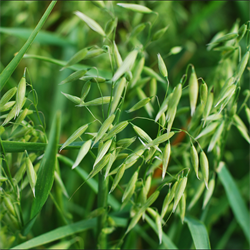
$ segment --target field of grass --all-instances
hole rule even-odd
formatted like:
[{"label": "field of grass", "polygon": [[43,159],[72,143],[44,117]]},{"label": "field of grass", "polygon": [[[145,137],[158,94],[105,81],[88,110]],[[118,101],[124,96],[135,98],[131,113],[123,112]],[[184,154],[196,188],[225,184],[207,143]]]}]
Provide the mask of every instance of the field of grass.
[{"label": "field of grass", "polygon": [[250,32],[249,9],[246,1],[65,1],[1,1],[0,126],[0,249],[8,249],[193,249],[248,249],[250,241],[249,210],[249,143],[250,105],[249,74]]}]

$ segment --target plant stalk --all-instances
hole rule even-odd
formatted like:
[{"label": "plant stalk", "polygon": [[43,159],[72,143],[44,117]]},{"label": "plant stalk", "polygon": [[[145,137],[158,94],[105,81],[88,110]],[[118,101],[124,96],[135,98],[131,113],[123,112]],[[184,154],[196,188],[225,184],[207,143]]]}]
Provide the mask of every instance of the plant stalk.
[{"label": "plant stalk", "polygon": [[107,209],[108,187],[109,182],[109,178],[106,178],[105,180],[105,176],[103,172],[100,172],[99,175],[98,195],[98,208],[102,207],[106,208],[105,212],[98,217],[97,224],[97,245],[98,249],[107,249],[107,235],[103,233],[102,234],[102,229],[106,227],[106,223],[108,214]]}]

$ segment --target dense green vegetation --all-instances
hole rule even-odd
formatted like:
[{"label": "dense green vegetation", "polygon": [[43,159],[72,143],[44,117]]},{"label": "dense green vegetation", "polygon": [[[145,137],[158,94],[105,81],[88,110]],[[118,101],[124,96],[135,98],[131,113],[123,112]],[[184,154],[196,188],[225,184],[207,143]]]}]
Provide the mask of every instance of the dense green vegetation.
[{"label": "dense green vegetation", "polygon": [[249,144],[250,105],[249,76],[250,25],[247,1],[223,1],[135,1],[131,2],[105,1],[59,1],[45,2],[21,1],[15,2],[1,1],[1,16],[0,135],[0,188],[1,196],[0,213],[1,217],[0,248],[108,249],[112,248],[131,249],[168,249],[181,248],[248,249],[250,240],[249,233]]}]

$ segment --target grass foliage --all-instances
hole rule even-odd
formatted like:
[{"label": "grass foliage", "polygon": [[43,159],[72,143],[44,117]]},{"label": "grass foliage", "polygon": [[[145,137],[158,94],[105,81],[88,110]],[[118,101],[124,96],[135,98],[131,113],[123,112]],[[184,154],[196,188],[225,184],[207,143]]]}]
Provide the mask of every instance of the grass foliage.
[{"label": "grass foliage", "polygon": [[2,46],[0,85],[1,94],[0,105],[0,200],[1,227],[0,232],[0,247],[18,249],[84,249],[191,249],[195,248],[204,249],[248,249],[250,241],[249,234],[249,150],[250,98],[249,83],[250,24],[247,11],[247,2],[240,1],[228,2],[131,1],[126,3],[114,1],[44,2],[21,1],[16,3],[2,1],[1,6],[1,34]]}]

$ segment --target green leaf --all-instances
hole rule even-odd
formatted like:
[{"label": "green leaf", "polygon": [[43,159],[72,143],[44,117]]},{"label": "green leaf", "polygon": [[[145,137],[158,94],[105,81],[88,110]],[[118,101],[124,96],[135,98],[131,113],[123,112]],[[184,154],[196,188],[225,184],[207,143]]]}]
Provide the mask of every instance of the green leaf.
[{"label": "green leaf", "polygon": [[[71,46],[75,44],[71,42],[71,41],[54,34],[54,33],[46,31],[40,31],[36,37],[33,42],[36,42],[42,44],[47,44],[61,46]],[[8,34],[11,35],[22,38],[27,39],[28,39],[32,32],[32,29],[24,28],[14,28],[4,27],[0,27],[0,33]]]},{"label": "green leaf", "polygon": [[189,217],[185,217],[185,221],[188,225],[189,229],[193,239],[194,244],[196,249],[211,249],[210,244],[209,238],[206,227],[205,226],[202,222],[196,219],[192,218],[188,216]]},{"label": "green leaf", "polygon": [[35,187],[36,193],[36,197],[33,201],[32,207],[31,210],[30,219],[31,219],[39,213],[46,201],[48,197],[52,187],[54,179],[54,175],[56,160],[57,149],[57,145],[59,137],[60,125],[60,113],[57,113],[52,125],[49,140],[49,142],[47,146],[37,175],[37,182]]},{"label": "green leaf", "polygon": [[250,229],[249,220],[250,218],[249,213],[243,199],[235,182],[229,171],[228,171],[224,162],[220,162],[217,171],[219,178],[223,185],[226,192],[227,197],[234,214],[235,217],[237,221],[240,225],[249,243],[250,243],[250,233],[249,235]]},{"label": "green leaf", "polygon": [[53,8],[57,2],[58,1],[51,1],[51,2],[44,14],[35,28],[26,42],[23,46],[19,51],[18,53],[4,69],[1,73],[0,78],[0,92],[4,86],[16,68],[23,57],[25,53],[28,49],[34,40],[40,30],[48,17]]},{"label": "green leaf", "polygon": [[14,247],[11,249],[27,249],[32,248],[52,242],[56,240],[61,239],[76,233],[82,232],[91,228],[95,228],[97,223],[96,218],[88,220],[83,220],[69,225],[60,227],[54,230],[48,232],[44,234],[38,236],[21,244]]}]

